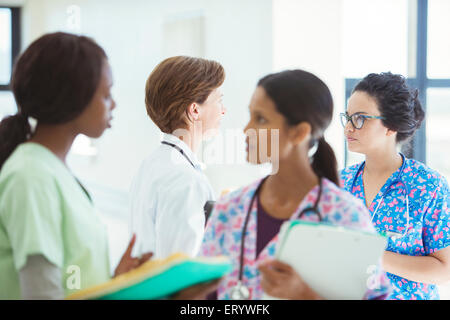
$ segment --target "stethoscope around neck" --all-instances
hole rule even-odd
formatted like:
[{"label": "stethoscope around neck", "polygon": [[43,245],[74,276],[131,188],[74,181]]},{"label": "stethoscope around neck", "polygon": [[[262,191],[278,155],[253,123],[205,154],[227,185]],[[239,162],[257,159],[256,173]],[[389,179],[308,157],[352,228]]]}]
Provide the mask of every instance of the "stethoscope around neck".
[{"label": "stethoscope around neck", "polygon": [[[406,184],[403,182],[402,177],[406,164],[406,159],[404,155],[400,153],[402,160],[402,164],[399,172],[397,176],[387,187],[383,193],[371,217],[371,221],[372,223],[374,218],[377,213],[380,206],[383,203],[386,196],[391,190],[391,187],[399,183],[403,185],[404,187],[406,203],[406,209],[407,221],[405,229],[403,233],[394,232],[390,231],[381,231],[379,232],[384,233],[393,240],[396,240],[400,238],[405,236],[408,232],[410,224],[409,205],[409,190]],[[358,168],[357,172],[353,178],[352,184],[350,190],[351,193],[355,186],[358,176],[364,168],[365,160]]]},{"label": "stethoscope around neck", "polygon": [[[166,141],[162,141],[161,143],[169,146],[175,149],[179,152],[180,152],[183,157],[187,160],[194,169],[196,169],[196,167],[189,157],[186,154],[180,147],[172,143]],[[207,222],[212,211],[215,203],[216,202],[212,200],[208,200],[204,205],[205,223],[205,228],[207,223]]]},{"label": "stethoscope around neck", "polygon": [[[266,180],[269,177],[267,176],[260,182],[253,195],[250,202],[245,219],[241,237],[240,259],[239,264],[239,276],[237,284],[231,289],[230,296],[231,300],[245,300],[249,299],[250,295],[249,289],[243,284],[244,255],[245,247],[245,238],[248,224],[252,208],[255,200],[263,184]],[[297,215],[297,219],[301,218],[305,213],[310,212],[315,213],[318,217],[321,222],[322,218],[319,212],[318,207],[322,192],[322,179],[319,178],[319,189],[318,196],[313,206],[304,209]]]},{"label": "stethoscope around neck", "polygon": [[180,147],[175,144],[167,142],[168,141],[162,141],[161,144],[164,144],[169,146],[175,149],[179,152],[180,152],[183,157],[189,162],[194,169],[196,168],[194,164],[191,160]]}]

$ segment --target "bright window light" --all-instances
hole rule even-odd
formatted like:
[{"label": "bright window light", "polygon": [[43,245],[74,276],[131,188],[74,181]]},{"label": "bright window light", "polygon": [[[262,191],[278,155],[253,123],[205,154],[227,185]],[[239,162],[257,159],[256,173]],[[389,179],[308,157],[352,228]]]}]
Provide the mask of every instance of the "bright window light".
[{"label": "bright window light", "polygon": [[429,78],[450,78],[450,38],[449,34],[450,30],[450,22],[449,18],[450,14],[450,0],[429,0],[428,3],[429,7],[428,12],[428,44],[427,65],[428,69],[427,72]]},{"label": "bright window light", "polygon": [[377,73],[387,71],[407,75],[408,59],[408,0],[343,0],[343,20],[342,24],[343,32],[343,73],[346,78],[361,78],[368,74],[373,72]]}]

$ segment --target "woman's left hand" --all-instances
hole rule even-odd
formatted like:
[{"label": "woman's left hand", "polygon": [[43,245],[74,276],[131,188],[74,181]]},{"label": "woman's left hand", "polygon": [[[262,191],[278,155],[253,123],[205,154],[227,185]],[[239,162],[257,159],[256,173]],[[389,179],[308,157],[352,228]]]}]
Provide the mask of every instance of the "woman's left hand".
[{"label": "woman's left hand", "polygon": [[134,257],[131,256],[132,250],[134,246],[136,240],[136,236],[134,233],[127,248],[118,265],[115,270],[114,277],[127,272],[138,267],[151,258],[153,254],[151,252],[143,254],[140,258]]},{"label": "woman's left hand", "polygon": [[261,286],[265,293],[271,296],[284,299],[303,300],[317,300],[322,298],[307,285],[296,271],[289,265],[276,260],[270,260],[259,264],[258,268],[261,273],[262,278],[261,281]]}]

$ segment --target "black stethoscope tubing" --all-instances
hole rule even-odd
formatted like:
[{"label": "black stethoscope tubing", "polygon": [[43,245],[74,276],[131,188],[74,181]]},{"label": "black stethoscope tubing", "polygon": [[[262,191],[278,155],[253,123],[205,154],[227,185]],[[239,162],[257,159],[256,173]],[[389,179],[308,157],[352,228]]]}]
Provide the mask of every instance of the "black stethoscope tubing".
[{"label": "black stethoscope tubing", "polygon": [[[208,220],[214,206],[215,201],[209,200],[211,201],[207,201],[204,206],[205,220],[205,227]],[[192,166],[195,170],[196,169],[195,165],[193,163],[180,147],[174,144],[170,143],[166,141],[162,141],[161,143],[169,146],[175,149],[181,153],[187,160]]]},{"label": "black stethoscope tubing", "polygon": [[166,141],[163,141],[160,143],[165,144],[173,148],[174,148],[180,152],[187,160],[192,166],[194,169],[195,167],[195,165],[193,163],[180,147],[172,143],[170,143]]}]

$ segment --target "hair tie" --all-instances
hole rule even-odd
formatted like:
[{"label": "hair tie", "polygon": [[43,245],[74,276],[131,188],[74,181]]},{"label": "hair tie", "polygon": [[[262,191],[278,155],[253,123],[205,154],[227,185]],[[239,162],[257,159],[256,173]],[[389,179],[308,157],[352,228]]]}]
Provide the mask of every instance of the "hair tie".
[{"label": "hair tie", "polygon": [[36,128],[37,122],[37,120],[24,113],[20,111],[14,116],[18,117],[19,120],[28,128],[29,132],[27,135],[27,139],[31,137],[31,136],[34,132]]},{"label": "hair tie", "polygon": [[309,150],[308,153],[308,157],[311,159],[317,151],[320,138],[319,140],[314,140],[312,141],[312,145]]}]

